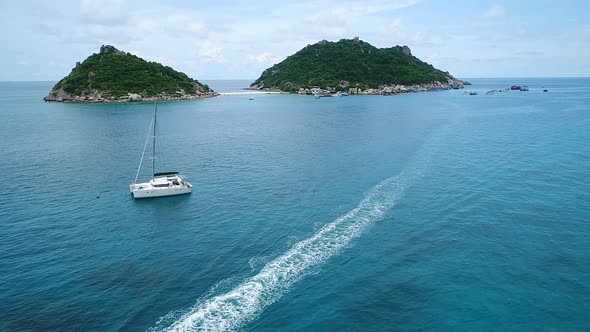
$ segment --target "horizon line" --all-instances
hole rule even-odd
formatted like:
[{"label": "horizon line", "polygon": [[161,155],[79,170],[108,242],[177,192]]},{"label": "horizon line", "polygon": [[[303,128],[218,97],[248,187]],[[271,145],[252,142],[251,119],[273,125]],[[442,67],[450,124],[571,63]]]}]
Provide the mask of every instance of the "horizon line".
[{"label": "horizon line", "polygon": [[[557,78],[580,79],[587,78],[585,79],[590,79],[590,76],[510,76],[498,76],[496,77],[455,77],[461,79],[520,79],[543,78],[553,79]],[[202,78],[197,80],[202,82],[207,81],[253,81],[257,79],[232,78],[214,79],[213,78],[207,79]],[[0,80],[0,83],[25,82],[57,82],[60,80]]]}]

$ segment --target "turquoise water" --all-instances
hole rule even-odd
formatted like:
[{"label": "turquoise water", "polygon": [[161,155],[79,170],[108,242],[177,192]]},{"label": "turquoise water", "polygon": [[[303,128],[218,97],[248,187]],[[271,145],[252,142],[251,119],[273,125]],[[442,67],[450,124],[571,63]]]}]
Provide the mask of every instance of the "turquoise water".
[{"label": "turquoise water", "polygon": [[[0,83],[0,170],[4,176],[0,192],[0,330],[5,331],[138,331],[227,329],[264,331],[421,330],[587,330],[590,300],[590,79],[474,79],[467,89],[390,96],[366,96],[318,99],[294,95],[226,95],[211,99],[159,104],[159,121],[165,170],[181,170],[195,186],[192,195],[149,200],[132,200],[127,187],[133,179],[154,108],[152,104],[82,105],[41,102],[53,83],[43,82]],[[530,91],[485,95],[486,90],[528,83]],[[205,82],[218,91],[236,91],[248,82]],[[148,177],[148,166],[139,179]],[[480,91],[475,97],[465,91]]]}]

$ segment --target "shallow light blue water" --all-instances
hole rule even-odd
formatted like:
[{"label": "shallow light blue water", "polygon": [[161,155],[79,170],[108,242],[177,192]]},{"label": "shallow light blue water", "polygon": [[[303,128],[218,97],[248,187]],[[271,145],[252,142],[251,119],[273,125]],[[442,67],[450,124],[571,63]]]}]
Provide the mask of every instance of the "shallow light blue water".
[{"label": "shallow light blue water", "polygon": [[[590,79],[475,79],[468,89],[391,96],[358,96],[319,99],[294,95],[225,95],[213,99],[159,104],[159,120],[165,170],[181,170],[195,186],[190,196],[133,201],[127,186],[133,180],[153,110],[152,104],[88,105],[45,103],[41,99],[53,85],[45,82],[0,83],[0,172],[4,175],[0,195],[0,330],[28,331],[115,330],[119,331],[219,329],[307,331],[378,330],[587,330],[590,303]],[[485,95],[485,91],[517,84],[529,84],[530,91]],[[249,82],[205,82],[218,91],[234,91]]]}]

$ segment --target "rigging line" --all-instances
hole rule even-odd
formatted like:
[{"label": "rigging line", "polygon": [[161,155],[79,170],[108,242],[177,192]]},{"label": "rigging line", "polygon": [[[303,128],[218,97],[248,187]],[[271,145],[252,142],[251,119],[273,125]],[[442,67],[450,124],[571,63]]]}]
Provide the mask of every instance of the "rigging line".
[{"label": "rigging line", "polygon": [[157,125],[157,101],[154,103],[155,107],[154,113],[153,128],[154,126],[153,133],[153,141],[152,160],[152,176],[154,176],[155,172],[155,166],[156,154],[155,156],[156,150],[156,145]]},{"label": "rigging line", "polygon": [[152,129],[152,127],[154,120],[153,116],[152,119],[149,129],[147,137],[145,142],[143,151],[141,157],[137,172],[133,183],[135,184],[137,181],[138,176],[140,172],[141,167],[144,157],[147,146],[150,136]]},{"label": "rigging line", "polygon": [[162,141],[164,137],[160,134],[161,130],[157,127],[157,134],[159,138],[157,141],[157,155],[160,165],[160,170],[164,170],[168,169],[165,157],[164,151],[161,147],[166,145],[162,143]]}]

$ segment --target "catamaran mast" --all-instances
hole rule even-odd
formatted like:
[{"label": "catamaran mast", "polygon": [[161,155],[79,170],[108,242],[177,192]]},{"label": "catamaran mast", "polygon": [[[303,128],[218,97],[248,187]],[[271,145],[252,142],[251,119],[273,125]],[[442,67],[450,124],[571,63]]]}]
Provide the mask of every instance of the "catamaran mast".
[{"label": "catamaran mast", "polygon": [[155,174],[155,163],[156,157],[155,159],[156,141],[156,135],[157,115],[157,102],[155,102],[154,124],[153,129],[153,141],[152,160],[152,175]]}]

